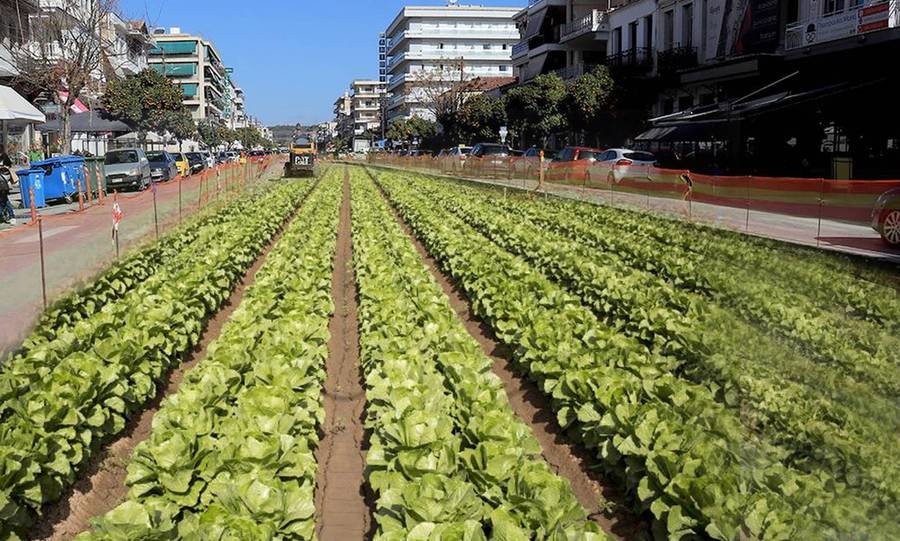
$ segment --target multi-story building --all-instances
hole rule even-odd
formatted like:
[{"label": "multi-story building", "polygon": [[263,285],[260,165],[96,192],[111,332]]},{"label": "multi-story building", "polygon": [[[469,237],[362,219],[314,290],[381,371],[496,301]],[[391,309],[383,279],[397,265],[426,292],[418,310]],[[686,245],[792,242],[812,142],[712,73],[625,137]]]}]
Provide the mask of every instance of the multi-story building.
[{"label": "multi-story building", "polygon": [[336,125],[336,137],[351,137],[353,133],[352,100],[349,91],[345,91],[342,95],[337,98],[334,104],[334,121]]},{"label": "multi-story building", "polygon": [[107,15],[101,30],[101,38],[105,44],[104,61],[108,76],[123,77],[136,74],[148,67],[148,53],[154,43],[145,22],[141,20],[126,21],[112,11]]},{"label": "multi-story building", "polygon": [[229,127],[232,129],[238,129],[248,127],[248,118],[246,110],[245,94],[242,88],[235,85],[232,80],[233,90],[233,110],[232,115],[229,121]]},{"label": "multi-story building", "polygon": [[156,46],[150,50],[149,65],[180,85],[184,94],[184,103],[196,121],[210,118],[223,118],[226,106],[226,88],[228,84],[227,73],[220,56],[213,43],[198,36],[180,32],[180,28],[174,27],[167,31],[163,29],[155,29],[153,36]]},{"label": "multi-story building", "polygon": [[351,114],[353,118],[354,136],[364,135],[367,131],[381,129],[381,103],[385,90],[385,83],[374,80],[354,80],[351,84]]},{"label": "multi-story building", "polygon": [[387,83],[387,39],[384,33],[380,33],[379,36],[379,81],[383,83]]},{"label": "multi-story building", "polygon": [[15,48],[24,47],[31,39],[31,28],[30,19],[39,13],[39,0],[22,0],[18,1],[0,0],[0,80],[5,80],[19,74],[12,52]]},{"label": "multi-story building", "polygon": [[520,10],[516,8],[469,6],[459,5],[453,0],[446,6],[404,7],[386,29],[387,75],[387,92],[390,96],[386,105],[387,119],[416,116],[434,119],[434,101],[454,83],[479,77],[507,77],[512,74],[511,49],[519,38],[513,18]]}]

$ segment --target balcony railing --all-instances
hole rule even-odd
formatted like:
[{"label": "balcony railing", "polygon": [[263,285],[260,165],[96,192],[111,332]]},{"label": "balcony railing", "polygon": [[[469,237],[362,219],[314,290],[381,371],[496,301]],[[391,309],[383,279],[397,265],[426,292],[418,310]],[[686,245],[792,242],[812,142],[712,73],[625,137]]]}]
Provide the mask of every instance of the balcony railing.
[{"label": "balcony railing", "polygon": [[610,69],[619,72],[644,72],[652,70],[654,61],[653,49],[645,47],[629,49],[607,57],[606,64]]},{"label": "balcony railing", "polygon": [[527,53],[529,49],[529,45],[528,40],[523,40],[516,44],[512,48],[512,58],[516,58],[523,55]]},{"label": "balcony railing", "polygon": [[694,47],[685,47],[677,46],[669,49],[657,52],[657,70],[660,76],[670,76],[674,75],[679,71],[698,66],[697,49]]},{"label": "balcony railing", "polygon": [[560,38],[562,42],[586,34],[609,29],[608,20],[606,13],[598,9],[593,9],[589,14],[561,26],[560,31]]},{"label": "balcony railing", "polygon": [[587,73],[590,73],[599,64],[585,63],[579,63],[568,67],[559,69],[554,71],[558,76],[564,80],[575,79],[580,77]]}]

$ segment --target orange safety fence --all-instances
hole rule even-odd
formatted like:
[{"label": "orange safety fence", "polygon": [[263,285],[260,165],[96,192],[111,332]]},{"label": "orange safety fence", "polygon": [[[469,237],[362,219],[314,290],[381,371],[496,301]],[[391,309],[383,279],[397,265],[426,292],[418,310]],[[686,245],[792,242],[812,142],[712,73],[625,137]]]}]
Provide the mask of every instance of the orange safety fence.
[{"label": "orange safety fence", "polygon": [[[826,219],[869,225],[873,219],[872,212],[877,198],[889,190],[900,189],[900,180],[839,180],[819,178],[707,175],[684,170],[635,165],[615,165],[609,162],[571,161],[548,161],[543,164],[544,184],[569,186],[600,197],[606,192],[610,198],[622,193],[644,198],[667,199],[685,204],[697,203],[800,217]],[[521,181],[522,188],[527,188],[527,182],[539,182],[542,165],[538,157],[446,157],[434,158],[427,156],[407,157],[372,153],[368,158],[371,163],[475,179]]]}]

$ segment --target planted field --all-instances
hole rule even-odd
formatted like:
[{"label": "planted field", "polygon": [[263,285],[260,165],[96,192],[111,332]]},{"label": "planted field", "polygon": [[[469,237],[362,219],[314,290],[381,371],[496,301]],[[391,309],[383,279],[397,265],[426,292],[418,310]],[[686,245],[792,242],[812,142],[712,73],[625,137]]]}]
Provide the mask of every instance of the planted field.
[{"label": "planted field", "polygon": [[[51,538],[88,540],[167,539],[597,540],[606,539],[893,539],[899,528],[900,344],[900,297],[889,273],[852,261],[625,211],[505,193],[410,173],[334,165],[313,181],[282,181],[204,214],[115,266],[86,288],[49,309],[32,335],[0,371],[0,516],[2,537],[27,538],[47,517],[47,508],[82,483],[85,469],[147,407],[167,373],[192,351],[200,360],[153,412],[152,428],[127,458],[121,498],[94,512],[93,523]],[[240,303],[220,313],[237,286]],[[225,325],[204,328],[225,313]]]}]

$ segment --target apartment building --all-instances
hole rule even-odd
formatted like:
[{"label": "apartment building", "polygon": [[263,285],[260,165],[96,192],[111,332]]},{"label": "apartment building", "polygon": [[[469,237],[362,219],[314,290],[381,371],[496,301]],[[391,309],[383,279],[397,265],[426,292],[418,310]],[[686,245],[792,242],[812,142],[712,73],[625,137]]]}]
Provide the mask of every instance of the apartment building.
[{"label": "apartment building", "polygon": [[386,108],[388,120],[417,116],[434,119],[432,102],[454,82],[476,78],[509,77],[512,73],[512,49],[519,37],[513,18],[520,10],[516,8],[472,6],[460,5],[451,0],[446,6],[404,7],[386,29],[387,87],[389,97]]},{"label": "apartment building", "polygon": [[368,130],[378,130],[381,126],[381,101],[384,95],[386,84],[376,80],[354,80],[351,84],[351,113],[353,120],[354,136],[364,135]]},{"label": "apartment building", "polygon": [[217,50],[213,43],[199,36],[183,33],[180,28],[175,27],[168,29],[155,29],[153,36],[156,45],[149,52],[149,65],[180,85],[185,97],[183,103],[197,121],[209,118],[225,118],[225,111],[228,104],[226,90],[229,83],[225,67]]},{"label": "apartment building", "polygon": [[334,107],[334,117],[336,137],[349,137],[353,134],[354,126],[352,112],[352,99],[349,91],[345,90],[342,95],[335,100]]},{"label": "apartment building", "polygon": [[153,39],[145,22],[141,20],[125,20],[115,13],[109,13],[101,28],[101,38],[106,45],[105,50],[104,65],[108,77],[123,77],[136,74],[148,67],[148,54],[153,45]]},{"label": "apartment building", "polygon": [[31,29],[30,18],[40,13],[38,0],[22,0],[16,1],[0,0],[0,80],[5,80],[19,74],[12,52],[15,48],[24,47],[31,39]]},{"label": "apartment building", "polygon": [[379,43],[378,47],[379,57],[379,81],[383,83],[387,83],[387,38],[383,32],[379,34]]}]

